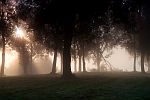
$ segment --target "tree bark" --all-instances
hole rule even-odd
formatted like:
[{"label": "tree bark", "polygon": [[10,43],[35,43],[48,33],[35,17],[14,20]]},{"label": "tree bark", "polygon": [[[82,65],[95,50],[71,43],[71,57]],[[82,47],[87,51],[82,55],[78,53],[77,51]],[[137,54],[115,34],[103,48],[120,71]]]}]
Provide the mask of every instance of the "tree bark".
[{"label": "tree bark", "polygon": [[135,34],[134,35],[134,64],[133,69],[135,73],[136,71],[136,45]]},{"label": "tree bark", "polygon": [[33,52],[33,44],[31,42],[31,49],[30,62],[30,72],[32,75],[33,63],[33,58],[32,60]]},{"label": "tree bark", "polygon": [[19,55],[20,59],[19,57],[21,67],[23,68],[23,75],[27,75],[29,70],[30,57],[27,50],[26,51],[25,43],[22,41],[21,40],[19,45],[18,49],[19,47],[20,57]]},{"label": "tree bark", "polygon": [[81,72],[81,54],[79,54],[79,72]]},{"label": "tree bark", "polygon": [[136,72],[136,52],[134,50],[134,72]]},{"label": "tree bark", "polygon": [[77,60],[76,54],[75,52],[74,57],[74,72],[77,72],[77,61],[76,58]]},{"label": "tree bark", "polygon": [[82,62],[83,60],[83,72],[86,72],[85,59],[85,48],[84,43],[83,41],[82,51],[83,57]]},{"label": "tree bark", "polygon": [[63,73],[63,52],[60,53],[61,59],[61,73]]},{"label": "tree bark", "polygon": [[79,59],[77,60],[79,60],[78,63],[79,61],[78,72],[81,72],[81,48],[79,48],[79,44],[78,42],[77,46]]},{"label": "tree bark", "polygon": [[4,76],[4,72],[5,64],[5,37],[3,32],[2,35],[2,59],[1,72],[1,76]]},{"label": "tree bark", "polygon": [[20,53],[20,58],[19,58],[21,66],[23,69],[23,75],[28,75],[30,70],[30,55],[27,49],[26,45],[26,41],[23,39],[19,39],[19,41],[17,41],[18,45],[18,49]]},{"label": "tree bark", "polygon": [[77,63],[76,56],[75,54],[74,61],[74,71],[76,74],[77,70]]},{"label": "tree bark", "polygon": [[71,49],[72,35],[72,31],[70,30],[72,30],[69,26],[66,30],[68,30],[66,32],[68,33],[65,34],[64,41],[63,56],[63,77],[67,78],[72,76],[71,67]]},{"label": "tree bark", "polygon": [[[5,33],[3,32],[6,32],[6,26],[5,25],[7,24],[5,22],[1,24],[5,27],[3,27],[2,27],[1,33],[2,31],[2,58],[1,71],[0,75],[3,76],[4,76],[5,60],[5,41],[6,43],[5,38]],[[2,14],[1,12],[2,16],[1,17],[4,22],[3,16],[4,18],[4,3],[7,1],[3,1],[2,3],[1,10]]]},{"label": "tree bark", "polygon": [[77,62],[76,58],[77,60],[76,53],[76,45],[74,41],[74,59],[73,57],[74,61],[74,72],[77,72],[77,67],[76,66]]},{"label": "tree bark", "polygon": [[29,68],[29,58],[30,60],[28,53],[27,49],[26,51],[25,43],[23,43],[21,47],[21,55],[22,59],[21,57],[22,61],[21,60],[23,68],[24,73],[22,74],[27,75],[28,74]]},{"label": "tree bark", "polygon": [[98,48],[96,51],[97,57],[96,55],[97,59],[96,60],[97,64],[97,68],[98,72],[102,71],[100,69],[100,56]]},{"label": "tree bark", "polygon": [[141,72],[144,73],[145,73],[144,64],[144,60],[145,56],[143,51],[141,51]]},{"label": "tree bark", "polygon": [[51,74],[56,74],[56,69],[57,57],[57,47],[56,49],[55,47],[54,52],[53,65]]}]

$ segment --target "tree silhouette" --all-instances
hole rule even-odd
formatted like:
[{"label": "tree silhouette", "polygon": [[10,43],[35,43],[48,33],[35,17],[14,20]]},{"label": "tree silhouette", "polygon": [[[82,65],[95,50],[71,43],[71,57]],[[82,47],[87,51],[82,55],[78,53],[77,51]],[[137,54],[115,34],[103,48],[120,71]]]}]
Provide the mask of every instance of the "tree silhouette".
[{"label": "tree silhouette", "polygon": [[16,11],[15,10],[14,5],[12,5],[9,1],[3,0],[1,1],[0,2],[0,31],[2,39],[2,59],[1,72],[1,76],[4,76],[5,62],[5,46],[7,42],[8,42],[10,38],[9,37],[13,30],[12,30],[14,26],[13,24],[13,20],[16,18],[14,16],[16,15]]}]

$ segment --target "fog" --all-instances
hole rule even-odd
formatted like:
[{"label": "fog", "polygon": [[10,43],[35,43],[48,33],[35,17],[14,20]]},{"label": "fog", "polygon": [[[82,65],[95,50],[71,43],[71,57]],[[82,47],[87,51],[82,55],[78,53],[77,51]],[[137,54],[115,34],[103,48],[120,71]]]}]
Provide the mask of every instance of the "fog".
[{"label": "fog", "polygon": [[[12,47],[7,46],[6,48],[5,61],[5,75],[12,76],[21,75],[23,74],[23,70],[22,67],[19,62],[19,53],[11,48]],[[37,54],[34,58],[33,56],[33,59],[32,74],[47,74],[51,72],[52,62],[52,56],[54,55],[50,55],[48,54],[41,57],[38,57]],[[0,57],[0,63],[1,65],[2,58]],[[1,54],[0,56],[2,55],[2,50],[0,50],[0,54]]]},{"label": "fog", "polygon": [[[117,48],[112,49],[112,55],[108,58],[105,59],[110,63],[114,70],[115,71],[125,71],[123,72],[129,71],[133,71],[133,56],[130,55],[125,49],[118,46]],[[23,73],[23,70],[19,63],[19,53],[14,50],[8,46],[6,48],[6,55],[5,62],[6,60],[5,67],[5,74],[9,76],[13,76],[20,75]],[[44,56],[35,55],[33,58],[32,74],[49,74],[52,70],[53,55],[55,55],[52,53],[50,54],[44,54]],[[86,68],[88,72],[97,70],[97,68],[92,59],[86,59]],[[58,74],[61,70],[61,63],[60,54],[58,54],[56,68]],[[137,58],[137,71],[140,71],[140,60],[141,59]],[[74,71],[74,61],[72,58],[71,69],[73,73]],[[106,66],[109,72],[109,68],[103,60],[101,65],[102,65]],[[78,70],[78,59],[77,61],[77,72]],[[145,65],[145,69],[147,70],[147,65]],[[0,65],[1,63],[1,56],[0,58]],[[104,55],[108,53],[106,52],[105,52]],[[2,54],[1,52],[0,50],[0,54]]]},{"label": "fog", "polygon": [[[117,47],[112,50],[113,52],[112,56],[111,57],[107,59],[113,66],[121,70],[126,71],[133,71],[133,64],[134,60],[133,56],[131,56],[125,48],[122,48],[119,46]],[[136,61],[137,59],[137,61],[136,65],[137,71],[141,71],[140,64],[140,57],[137,57]],[[147,72],[147,65],[145,65],[145,69]]]}]

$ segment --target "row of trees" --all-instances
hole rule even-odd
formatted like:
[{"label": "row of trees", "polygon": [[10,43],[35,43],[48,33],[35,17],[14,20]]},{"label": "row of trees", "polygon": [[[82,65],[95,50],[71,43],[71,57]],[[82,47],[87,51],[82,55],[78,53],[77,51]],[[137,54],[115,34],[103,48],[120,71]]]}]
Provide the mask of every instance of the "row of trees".
[{"label": "row of trees", "polygon": [[[126,48],[134,57],[134,71],[136,71],[136,59],[137,53],[141,58],[141,71],[145,72],[144,68],[145,60],[143,59],[147,58],[148,65],[149,64],[149,52],[149,43],[148,45],[149,39],[149,12],[148,1],[144,0],[143,1],[139,0],[92,0],[90,1],[72,0],[73,1],[67,0],[62,1],[58,0],[47,0],[43,1],[39,0],[34,1],[34,0],[29,1],[27,0],[19,0],[16,2],[15,11],[16,11],[15,18],[23,20],[30,26],[27,28],[33,29],[36,42],[46,46],[48,50],[54,51],[54,56],[52,70],[52,74],[56,74],[56,68],[57,56],[59,52],[61,56],[61,67],[64,77],[68,77],[72,76],[71,67],[71,56],[74,60],[75,69],[73,70],[77,71],[77,57],[79,61],[79,71],[80,73],[83,66],[83,72],[86,72],[85,58],[92,57],[95,62],[97,66],[98,71],[102,70],[100,66],[102,60],[109,65],[105,58],[110,56],[110,53],[105,57],[103,53],[107,50],[111,50],[114,46],[120,45]],[[32,50],[26,50],[30,48],[21,48],[27,52],[22,58],[24,59],[25,55],[29,60],[28,53],[32,53],[31,54],[31,62],[33,53],[32,55],[33,50],[36,52],[32,44]],[[6,33],[6,31],[2,31],[7,28],[2,27],[1,32],[2,38],[5,44],[3,37]],[[5,21],[3,17],[5,14],[1,14],[1,22]],[[1,71],[3,75],[4,67],[2,67]],[[2,61],[2,66],[4,66],[4,60]],[[6,5],[6,1],[4,0],[4,5]],[[4,45],[2,50],[5,51]],[[28,62],[24,66],[25,69]],[[3,60],[5,55],[2,56]],[[7,25],[11,25],[8,22]],[[114,70],[111,68],[110,66],[110,70]],[[7,12],[2,10],[1,10],[3,12]],[[1,25],[6,25],[2,23]]]},{"label": "row of trees", "polygon": [[132,0],[130,1],[126,1],[125,9],[126,8],[128,8],[129,14],[128,12],[128,17],[127,24],[125,24],[126,29],[128,34],[127,33],[128,37],[129,40],[125,43],[123,43],[123,47],[124,45],[130,53],[134,56],[134,68],[133,66],[134,72],[136,72],[136,60],[138,56],[141,57],[141,70],[144,74],[145,73],[145,69],[144,67],[147,62],[148,66],[148,71],[150,70],[149,61],[149,36],[150,38],[149,31],[149,1],[143,0],[145,1],[139,1],[141,0],[136,1]]}]

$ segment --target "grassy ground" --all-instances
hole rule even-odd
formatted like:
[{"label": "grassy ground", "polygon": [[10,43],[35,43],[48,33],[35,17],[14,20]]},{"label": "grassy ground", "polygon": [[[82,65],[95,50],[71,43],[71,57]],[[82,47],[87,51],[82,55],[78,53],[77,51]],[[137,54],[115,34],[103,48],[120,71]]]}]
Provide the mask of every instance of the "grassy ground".
[{"label": "grassy ground", "polygon": [[0,79],[0,100],[150,100],[150,75],[148,74],[132,73],[99,73],[101,74],[95,73],[89,73],[87,74],[78,74],[76,79],[65,80],[57,77],[53,78],[48,75],[44,75],[28,77],[5,77]]}]

